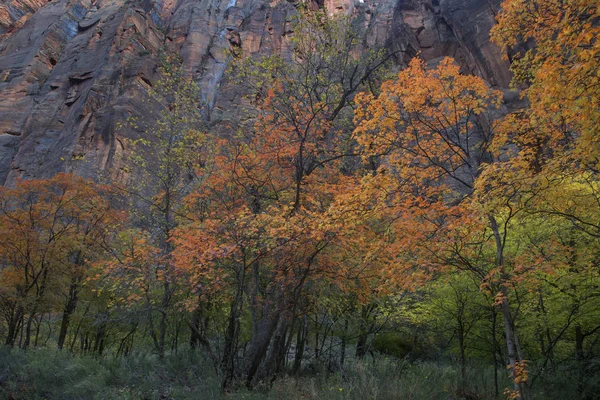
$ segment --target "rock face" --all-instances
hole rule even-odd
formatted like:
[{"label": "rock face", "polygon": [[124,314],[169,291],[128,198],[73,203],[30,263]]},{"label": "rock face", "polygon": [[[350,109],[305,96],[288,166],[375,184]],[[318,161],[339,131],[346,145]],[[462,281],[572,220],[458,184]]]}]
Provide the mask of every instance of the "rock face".
[{"label": "rock face", "polygon": [[[243,56],[286,51],[285,43],[292,32],[292,22],[296,4],[285,0],[179,0],[5,0],[0,6],[0,184],[11,184],[17,178],[43,178],[64,170],[91,177],[109,171],[113,176],[118,175],[118,160],[124,149],[123,138],[134,137],[139,134],[121,123],[130,115],[143,115],[148,112],[145,91],[152,82],[161,50],[175,51],[181,54],[186,72],[199,83],[205,108],[212,122],[234,118],[243,106],[241,95],[227,79],[227,66],[234,53]],[[433,64],[444,56],[452,56],[460,62],[464,70],[481,76],[494,86],[507,89],[510,78],[508,68],[496,47],[488,41],[500,0],[318,0],[311,6],[327,8],[327,12],[353,14],[367,29],[366,45],[384,44],[396,54],[397,63],[404,64],[417,53]]]}]

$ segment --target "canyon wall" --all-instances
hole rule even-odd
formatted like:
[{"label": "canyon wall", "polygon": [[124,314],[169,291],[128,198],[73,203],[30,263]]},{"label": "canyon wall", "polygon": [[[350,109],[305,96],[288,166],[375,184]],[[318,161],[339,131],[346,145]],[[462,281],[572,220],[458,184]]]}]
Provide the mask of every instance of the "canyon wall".
[{"label": "canyon wall", "polygon": [[[174,51],[181,55],[185,72],[200,84],[204,109],[211,124],[232,120],[242,115],[245,105],[241,93],[227,77],[227,67],[232,57],[287,51],[286,41],[293,33],[293,19],[298,3],[285,0],[118,0],[3,0],[0,6],[0,185],[10,184],[19,178],[44,178],[61,171],[74,172],[86,176],[96,176],[105,173],[118,178],[120,155],[127,150],[124,138],[137,137],[142,133],[122,122],[130,115],[152,115],[145,93],[155,76],[161,52]],[[311,7],[324,7],[328,13],[343,13],[353,15],[366,31],[365,46],[383,45],[396,54],[395,60],[401,67],[417,54],[433,64],[445,56],[452,56],[460,63],[464,71],[481,76],[491,85],[505,91],[508,103],[515,97],[508,89],[510,73],[498,50],[488,39],[501,0],[317,0]]]}]

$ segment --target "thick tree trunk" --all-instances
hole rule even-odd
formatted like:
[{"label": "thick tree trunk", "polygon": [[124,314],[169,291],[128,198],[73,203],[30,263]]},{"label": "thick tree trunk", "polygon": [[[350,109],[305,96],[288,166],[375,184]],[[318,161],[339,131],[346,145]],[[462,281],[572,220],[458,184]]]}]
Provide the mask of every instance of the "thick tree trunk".
[{"label": "thick tree trunk", "polygon": [[288,329],[289,323],[282,313],[278,319],[276,328],[273,334],[267,355],[262,369],[255,378],[255,381],[259,381],[267,378],[271,378],[271,381],[282,371],[285,357],[286,333]]},{"label": "thick tree trunk", "polygon": [[265,356],[274,333],[277,327],[279,319],[279,314],[274,315],[270,314],[264,315],[256,328],[256,334],[252,337],[249,345],[248,356],[245,370],[246,374],[246,383],[249,388],[252,388],[255,384],[254,379]]}]

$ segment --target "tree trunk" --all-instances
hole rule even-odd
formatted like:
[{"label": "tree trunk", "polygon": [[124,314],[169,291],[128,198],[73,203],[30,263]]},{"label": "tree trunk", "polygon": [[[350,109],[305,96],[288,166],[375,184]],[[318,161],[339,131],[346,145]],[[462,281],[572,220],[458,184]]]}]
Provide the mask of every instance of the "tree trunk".
[{"label": "tree trunk", "polygon": [[465,339],[464,330],[462,324],[463,323],[459,323],[458,336],[459,346],[460,358],[461,380],[461,387],[464,388],[466,383],[466,362]]},{"label": "tree trunk", "polygon": [[584,348],[583,346],[585,337],[579,324],[575,325],[575,341],[576,359],[578,367],[578,375],[577,392],[580,396],[583,395],[585,378],[585,359]]},{"label": "tree trunk", "polygon": [[97,330],[95,340],[93,351],[99,355],[100,356],[102,355],[105,345],[105,335],[106,327],[105,322],[101,323]]},{"label": "tree trunk", "polygon": [[37,348],[38,346],[38,342],[41,326],[43,319],[44,314],[42,314],[39,319],[39,321],[36,321],[36,328],[34,344],[34,348]]},{"label": "tree trunk", "polygon": [[249,388],[254,387],[254,379],[262,361],[265,356],[274,333],[277,327],[279,319],[279,315],[273,315],[269,313],[269,314],[263,316],[256,329],[256,333],[251,339],[248,352],[248,359],[245,370],[246,372],[246,383]]},{"label": "tree trunk", "polygon": [[16,310],[11,317],[8,324],[8,333],[6,339],[5,344],[12,347],[14,345],[19,332],[19,327],[21,319],[22,320],[24,312],[23,307],[20,305],[16,306]]},{"label": "tree trunk", "polygon": [[225,334],[223,355],[220,364],[220,370],[224,377],[222,386],[226,390],[231,384],[235,374],[235,368],[234,361],[236,354],[239,330],[239,319],[243,292],[239,290],[238,291],[232,302],[229,316],[227,329]]},{"label": "tree trunk", "polygon": [[[93,352],[99,354],[97,355],[102,355],[105,346],[105,342],[106,330],[108,319],[108,309],[102,313],[100,322],[99,321],[94,340]],[[89,343],[88,348],[92,345]]]},{"label": "tree trunk", "polygon": [[66,338],[71,316],[75,311],[77,306],[78,299],[79,285],[80,278],[76,276],[73,276],[70,285],[68,298],[63,311],[63,315],[57,345],[59,350],[63,349]]},{"label": "tree trunk", "polygon": [[37,315],[37,303],[28,318],[26,327],[25,332],[25,339],[22,345],[22,349],[27,349],[29,346],[31,342],[31,330],[33,322],[35,319]]},{"label": "tree trunk", "polygon": [[[515,373],[515,368],[518,362],[523,360],[517,359],[516,348],[516,334],[511,316],[508,298],[508,291],[505,285],[501,284],[501,293],[502,297],[500,307],[504,322],[508,361],[509,363],[508,367],[514,383],[514,390],[516,394],[516,399],[519,400],[523,399],[523,388],[518,378]],[[500,268],[502,275],[502,284],[506,279],[506,273],[503,253],[504,247],[504,243],[497,221],[493,215],[489,215],[490,226],[494,235],[496,248],[496,266]]]},{"label": "tree trunk", "polygon": [[288,329],[289,323],[282,313],[278,319],[277,325],[264,363],[264,366],[260,374],[255,377],[255,381],[259,381],[268,378],[272,378],[271,382],[274,380],[278,373],[282,372],[285,356],[286,334]]},{"label": "tree trunk", "polygon": [[160,317],[158,331],[159,336],[158,339],[158,348],[159,358],[163,359],[165,354],[166,340],[166,336],[168,317],[168,313],[171,299],[172,295],[172,290],[170,281],[169,274],[165,274],[165,281],[163,284],[163,293],[161,301]]},{"label": "tree trunk", "polygon": [[70,350],[73,351],[75,344],[81,328],[82,322],[83,324],[83,319],[87,314],[89,310],[90,306],[89,302],[88,304],[83,314],[83,315],[78,324],[74,334],[73,337],[73,339],[70,346]]},{"label": "tree trunk", "polygon": [[307,340],[308,332],[308,322],[305,316],[301,321],[298,328],[296,344],[296,349],[293,368],[293,374],[297,375],[300,370],[304,353],[305,345]]},{"label": "tree trunk", "polygon": [[341,339],[340,360],[340,368],[343,372],[344,367],[346,352],[346,347],[348,327],[349,323],[348,318],[345,318],[344,325],[343,335]]},{"label": "tree trunk", "polygon": [[512,328],[512,322],[508,300],[505,293],[506,289],[502,288],[503,296],[501,304],[501,309],[504,321],[507,350],[507,355],[509,364],[508,367],[514,383],[514,389],[518,394],[517,400],[522,398],[522,389],[520,383],[519,383],[515,374],[515,368],[517,361],[514,338]]},{"label": "tree trunk", "polygon": [[198,295],[198,302],[196,307],[192,314],[191,324],[190,329],[190,337],[189,341],[190,349],[196,349],[200,343],[200,333],[204,333],[201,326],[202,316],[202,302],[201,297],[202,296]]},{"label": "tree trunk", "polygon": [[499,395],[498,369],[498,364],[497,355],[498,347],[496,334],[497,314],[496,308],[492,306],[492,329],[491,333],[492,337],[492,351],[494,370],[494,382],[495,398]]},{"label": "tree trunk", "polygon": [[358,359],[363,359],[367,352],[367,343],[368,335],[367,320],[368,316],[367,307],[363,304],[361,311],[361,316],[360,323],[359,334],[356,347],[356,352],[355,354]]}]

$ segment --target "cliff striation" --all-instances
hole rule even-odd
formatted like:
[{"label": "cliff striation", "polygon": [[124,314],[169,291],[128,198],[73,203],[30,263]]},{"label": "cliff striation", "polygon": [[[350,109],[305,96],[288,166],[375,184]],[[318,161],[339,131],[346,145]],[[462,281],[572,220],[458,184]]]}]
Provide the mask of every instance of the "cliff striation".
[{"label": "cliff striation", "polygon": [[[125,151],[122,138],[135,137],[138,133],[120,123],[129,115],[139,115],[148,112],[144,92],[152,82],[163,48],[181,54],[186,72],[199,83],[207,116],[212,124],[233,120],[242,113],[245,101],[227,77],[227,65],[234,54],[242,57],[286,51],[286,39],[293,34],[291,23],[297,4],[288,0],[154,0],[4,0],[0,6],[0,184],[11,184],[15,179],[48,177],[60,171],[74,172],[88,176],[119,169],[119,155]],[[317,0],[312,7],[326,7],[327,12],[353,14],[367,31],[365,45],[381,44],[397,52],[396,60],[401,66],[418,53],[433,64],[443,56],[455,57],[466,71],[479,75],[498,88],[507,88],[510,78],[508,68],[496,47],[489,42],[489,33],[501,0]],[[512,96],[507,89],[507,102]]]}]

